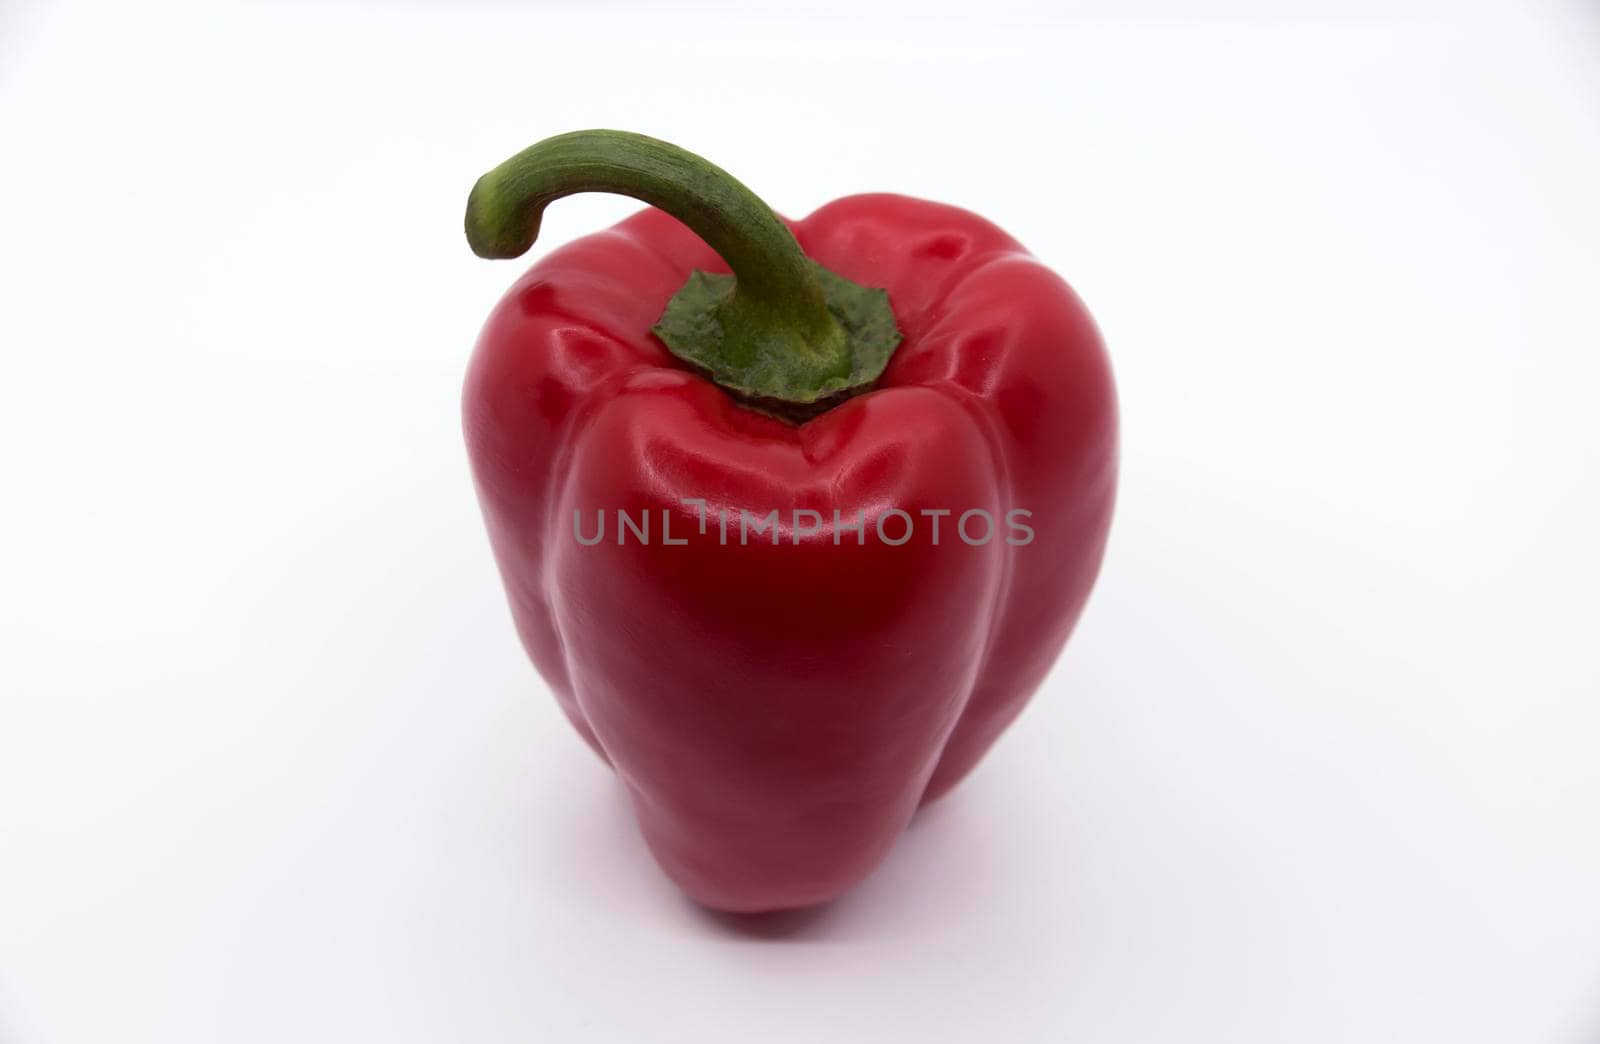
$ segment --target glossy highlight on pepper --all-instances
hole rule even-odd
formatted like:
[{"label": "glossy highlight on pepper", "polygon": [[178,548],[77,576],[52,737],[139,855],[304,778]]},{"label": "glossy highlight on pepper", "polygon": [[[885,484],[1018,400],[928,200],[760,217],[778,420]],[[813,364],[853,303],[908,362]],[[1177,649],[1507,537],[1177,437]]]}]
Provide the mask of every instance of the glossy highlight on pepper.
[{"label": "glossy highlight on pepper", "polygon": [[[463,422],[480,503],[520,640],[581,737],[619,773],[651,852],[687,895],[716,910],[763,912],[832,900],[876,867],[915,812],[963,778],[1021,711],[1060,653],[1089,596],[1106,544],[1116,486],[1117,418],[1111,373],[1098,331],[1071,288],[992,223],[954,207],[888,194],[846,196],[795,222],[784,221],[718,167],[665,143],[619,131],[586,131],[540,142],[481,179],[468,206],[467,235],[480,254],[515,257],[533,242],[544,205],[572,191],[619,191],[652,205],[616,226],[552,250],[511,287],[484,325],[466,379]],[[915,516],[955,505],[1002,521],[1026,509],[1030,540],[934,543],[923,526],[898,545],[879,538],[876,523],[892,510]],[[573,540],[574,513],[600,509],[664,521],[681,544]],[[781,540],[717,541],[718,511],[775,517]]]}]

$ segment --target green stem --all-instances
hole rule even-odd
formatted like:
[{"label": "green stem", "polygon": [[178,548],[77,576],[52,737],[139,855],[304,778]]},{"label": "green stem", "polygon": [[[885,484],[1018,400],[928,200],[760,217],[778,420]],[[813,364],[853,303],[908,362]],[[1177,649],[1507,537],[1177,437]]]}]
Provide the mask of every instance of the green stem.
[{"label": "green stem", "polygon": [[802,419],[873,386],[900,339],[886,293],[846,280],[809,260],[788,228],[756,195],[720,168],[676,146],[641,135],[613,130],[588,130],[551,137],[524,150],[480,178],[469,195],[464,227],[473,251],[484,258],[511,258],[523,254],[536,240],[544,208],[560,197],[587,190],[631,196],[671,214],[701,237],[731,267],[732,276],[694,272],[667,305],[653,331],[670,350],[742,400],[790,419]]},{"label": "green stem", "polygon": [[468,198],[466,234],[473,251],[485,259],[521,256],[536,240],[544,208],[555,200],[573,193],[595,191],[627,195],[667,212],[694,231],[726,261],[735,276],[735,290],[719,311],[725,327],[761,327],[766,336],[790,334],[791,348],[836,363],[829,368],[849,373],[844,330],[829,312],[817,274],[790,231],[761,199],[726,172],[684,149],[640,134],[610,130],[586,130],[555,136],[527,148],[480,178]]}]

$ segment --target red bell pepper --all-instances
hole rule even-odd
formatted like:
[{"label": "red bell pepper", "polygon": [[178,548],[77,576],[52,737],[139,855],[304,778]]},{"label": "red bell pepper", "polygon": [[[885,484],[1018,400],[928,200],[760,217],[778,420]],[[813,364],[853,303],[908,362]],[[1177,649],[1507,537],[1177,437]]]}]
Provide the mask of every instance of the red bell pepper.
[{"label": "red bell pepper", "polygon": [[917,809],[960,781],[1022,709],[1061,651],[1088,597],[1106,542],[1115,491],[1117,428],[1113,383],[1098,331],[1071,288],[993,224],[956,208],[894,195],[848,196],[788,224],[725,172],[671,145],[623,132],[584,131],[542,141],[481,178],[468,201],[467,238],[482,257],[517,257],[534,241],[544,205],[574,191],[629,194],[656,207],[552,252],[517,281],[490,316],[476,347],[463,395],[466,437],[483,512],[521,641],[578,732],[621,776],[648,845],[668,875],[702,905],[730,911],[770,910],[826,902],[871,871]]}]

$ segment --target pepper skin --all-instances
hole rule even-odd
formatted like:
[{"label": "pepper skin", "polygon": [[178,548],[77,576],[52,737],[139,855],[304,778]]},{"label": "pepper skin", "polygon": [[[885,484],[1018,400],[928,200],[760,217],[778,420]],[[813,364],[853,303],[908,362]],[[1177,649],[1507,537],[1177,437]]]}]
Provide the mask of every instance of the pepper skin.
[{"label": "pepper skin", "polygon": [[[903,340],[874,386],[799,424],[750,408],[666,350],[650,329],[693,270],[729,272],[719,255],[679,220],[653,208],[554,251],[532,267],[496,306],[478,341],[464,388],[465,432],[482,511],[521,641],[578,732],[620,775],[649,848],[670,877],[699,904],[725,911],[765,911],[827,902],[871,872],[916,811],[965,777],[1037,689],[1075,626],[1100,566],[1112,512],[1118,451],[1113,382],[1097,328],[1070,287],[988,220],[949,206],[881,193],[843,198],[788,226],[808,257],[860,285],[885,289]],[[992,539],[975,547],[957,533],[958,515],[983,509],[997,524]],[[778,530],[739,537],[740,510],[757,520],[777,510]],[[617,525],[617,510],[648,519],[648,543]],[[1031,543],[1004,523],[1012,509],[1026,510]],[[718,510],[729,511],[728,543],[718,541]],[[985,526],[973,515],[966,531],[976,541]],[[604,513],[604,539],[590,547],[597,521]]]}]

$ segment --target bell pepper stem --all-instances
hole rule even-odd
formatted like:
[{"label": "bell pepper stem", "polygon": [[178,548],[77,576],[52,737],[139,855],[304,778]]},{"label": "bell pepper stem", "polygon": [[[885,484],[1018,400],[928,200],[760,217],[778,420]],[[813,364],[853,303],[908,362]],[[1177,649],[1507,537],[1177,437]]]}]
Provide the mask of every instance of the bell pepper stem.
[{"label": "bell pepper stem", "polygon": [[733,276],[694,272],[668,303],[653,331],[668,350],[745,403],[790,420],[800,421],[874,385],[900,339],[886,292],[853,283],[808,259],[790,230],[763,201],[724,170],[676,146],[638,134],[612,130],[586,130],[555,136],[529,147],[481,177],[470,192],[464,225],[473,252],[487,259],[521,256],[535,242],[544,210],[553,200],[578,192],[595,191],[627,195],[667,212],[701,237],[728,264]]}]

